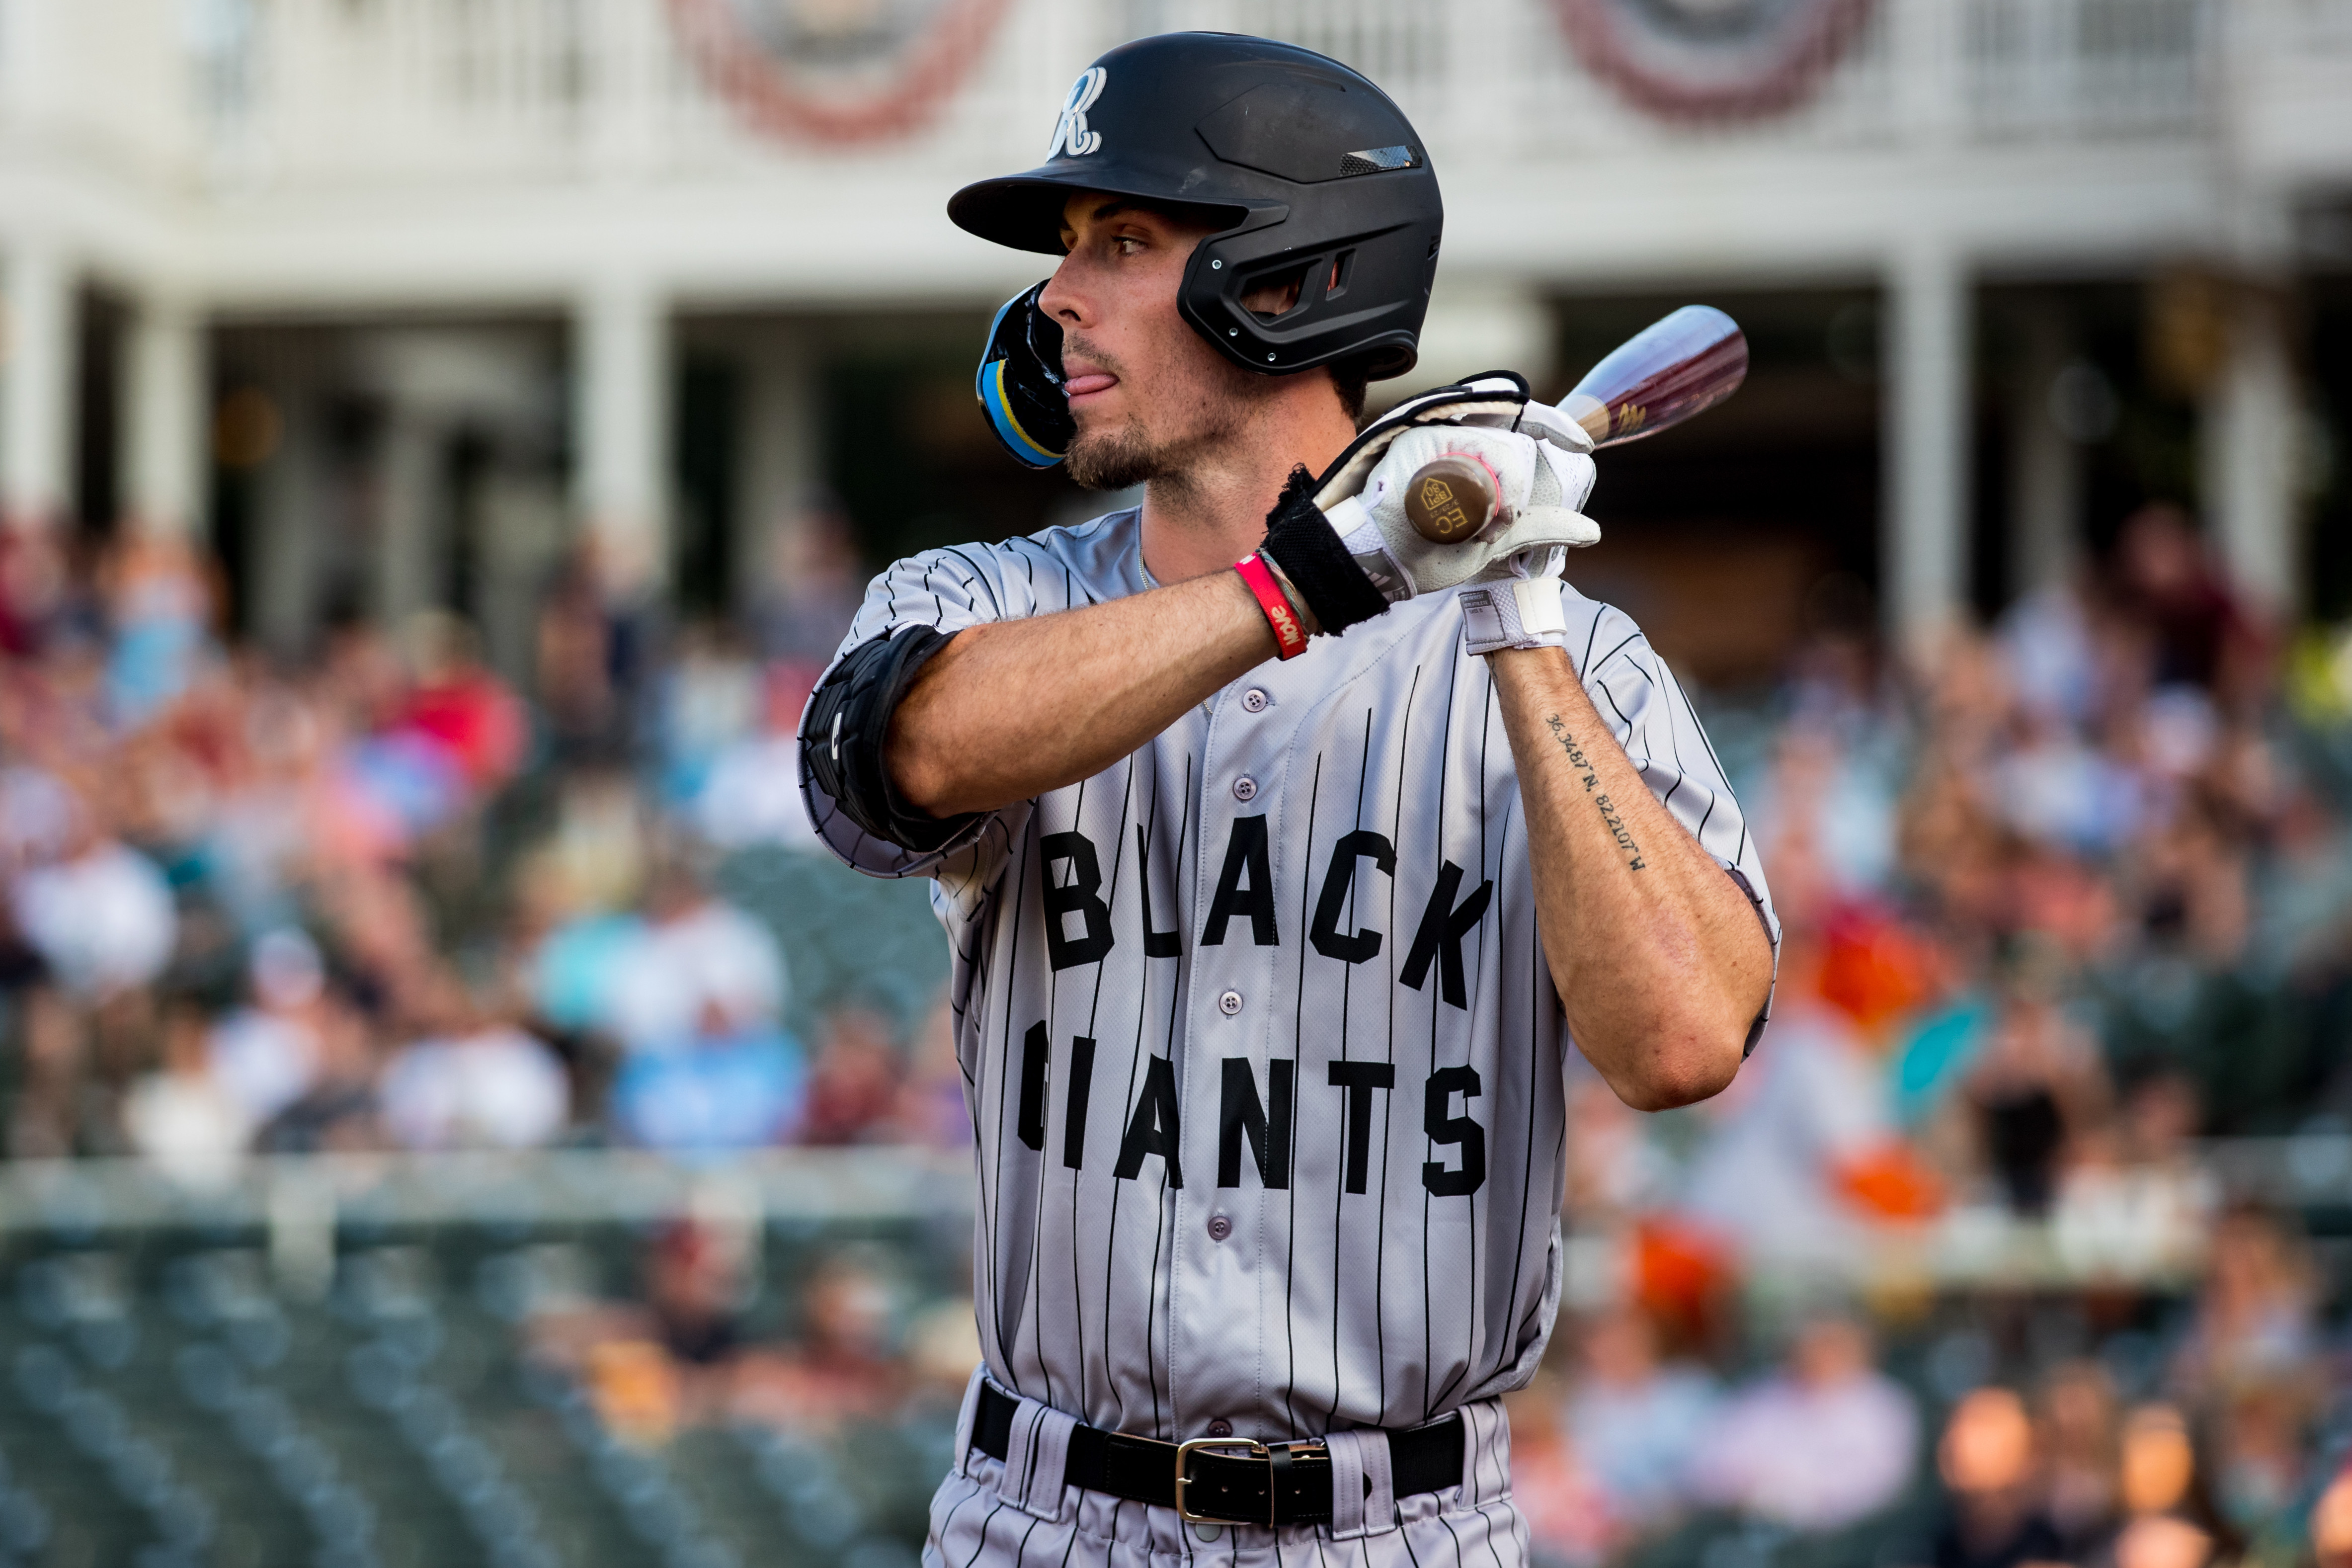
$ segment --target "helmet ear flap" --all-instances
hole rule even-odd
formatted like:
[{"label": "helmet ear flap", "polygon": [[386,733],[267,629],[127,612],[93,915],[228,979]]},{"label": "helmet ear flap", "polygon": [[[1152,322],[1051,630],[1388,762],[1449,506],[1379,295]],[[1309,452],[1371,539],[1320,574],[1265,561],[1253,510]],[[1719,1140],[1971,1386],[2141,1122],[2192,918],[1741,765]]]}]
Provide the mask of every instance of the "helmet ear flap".
[{"label": "helmet ear flap", "polygon": [[1039,307],[1044,281],[1008,300],[994,316],[975,381],[975,393],[998,439],[1017,460],[1033,468],[1048,468],[1062,461],[1075,436],[1061,365],[1062,331]]}]

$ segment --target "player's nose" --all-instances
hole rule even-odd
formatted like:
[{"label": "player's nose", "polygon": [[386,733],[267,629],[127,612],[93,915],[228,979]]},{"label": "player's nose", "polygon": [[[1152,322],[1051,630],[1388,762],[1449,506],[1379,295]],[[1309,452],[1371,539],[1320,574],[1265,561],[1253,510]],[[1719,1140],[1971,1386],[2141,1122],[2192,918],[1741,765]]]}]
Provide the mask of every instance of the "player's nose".
[{"label": "player's nose", "polygon": [[1065,257],[1039,297],[1038,307],[1050,319],[1066,330],[1084,328],[1095,324],[1094,312],[1076,275],[1081,270],[1079,256],[1073,254]]}]

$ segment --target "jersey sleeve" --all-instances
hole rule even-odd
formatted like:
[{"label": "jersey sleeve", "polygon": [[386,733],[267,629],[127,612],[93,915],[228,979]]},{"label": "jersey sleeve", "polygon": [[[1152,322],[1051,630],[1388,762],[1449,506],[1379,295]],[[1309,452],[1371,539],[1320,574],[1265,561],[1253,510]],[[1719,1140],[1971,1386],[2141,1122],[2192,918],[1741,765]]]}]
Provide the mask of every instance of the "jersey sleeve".
[{"label": "jersey sleeve", "polygon": [[[974,626],[1025,616],[1033,611],[1017,591],[1020,579],[1003,571],[995,552],[984,547],[960,547],[929,552],[895,563],[872,583],[849,631],[825,669],[826,677],[849,650],[911,626],[923,626],[949,635]],[[938,875],[949,866],[970,860],[997,819],[997,814],[980,814],[943,847],[926,852],[911,850],[866,833],[842,812],[837,803],[817,785],[803,761],[799,763],[801,791],[813,827],[826,847],[855,869],[885,879]]]},{"label": "jersey sleeve", "polygon": [[[1598,711],[1654,794],[1748,895],[1770,941],[1776,986],[1781,932],[1754,839],[1722,766],[1685,693],[1633,620],[1612,606],[1591,605],[1592,617],[1577,667]],[[1770,1016],[1769,992],[1745,1044],[1752,1052]]]}]

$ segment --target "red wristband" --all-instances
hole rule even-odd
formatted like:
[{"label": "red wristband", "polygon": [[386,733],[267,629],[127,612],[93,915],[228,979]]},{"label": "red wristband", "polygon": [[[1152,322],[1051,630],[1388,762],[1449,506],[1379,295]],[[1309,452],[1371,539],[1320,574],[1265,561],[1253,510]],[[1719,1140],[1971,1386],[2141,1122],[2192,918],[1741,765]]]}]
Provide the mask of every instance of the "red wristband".
[{"label": "red wristband", "polygon": [[1307,651],[1309,641],[1298,616],[1263,558],[1255,552],[1235,563],[1234,569],[1255,595],[1276,639],[1278,657],[1286,660]]}]

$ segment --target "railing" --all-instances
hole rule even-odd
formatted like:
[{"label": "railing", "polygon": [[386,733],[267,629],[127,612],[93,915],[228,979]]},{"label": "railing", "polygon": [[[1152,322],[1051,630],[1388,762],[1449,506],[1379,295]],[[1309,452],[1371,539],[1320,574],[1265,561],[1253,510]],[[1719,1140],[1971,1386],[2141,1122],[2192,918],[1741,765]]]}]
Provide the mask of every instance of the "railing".
[{"label": "railing", "polygon": [[[0,51],[39,50],[40,67],[0,69],[0,102],[39,97],[48,116],[152,166],[216,185],[593,179],[619,174],[700,177],[746,168],[788,173],[813,161],[873,160],[995,166],[1035,153],[1051,106],[1076,64],[1120,37],[1168,27],[1249,26],[1333,53],[1387,84],[1423,126],[1443,163],[1559,163],[1685,148],[1879,144],[1918,132],[1916,103],[1949,103],[1959,137],[1997,139],[2176,135],[2209,122],[2217,56],[2231,38],[2253,32],[2266,47],[2352,34],[2347,0],[2252,0],[2275,26],[2223,29],[2220,0],[1886,0],[1799,107],[1759,120],[1675,126],[1634,108],[1570,48],[1549,0],[1017,0],[929,129],[867,150],[814,149],[755,133],[679,47],[666,0],[0,0]],[[1901,44],[1924,19],[1929,47]]]},{"label": "railing", "polygon": [[2211,0],[1972,0],[1967,10],[1966,60],[1972,125],[1990,136],[2124,135],[2200,128],[2210,117],[2217,52],[2211,41],[2218,18]]},{"label": "railing", "polygon": [[836,1150],[782,1149],[701,1163],[628,1151],[549,1151],[523,1153],[355,1154],[251,1157],[205,1181],[179,1180],[145,1163],[122,1159],[0,1161],[0,1238],[47,1233],[71,1240],[110,1232],[175,1227],[268,1232],[275,1247],[298,1248],[341,1226],[390,1226],[470,1224],[512,1228],[596,1222],[633,1224],[690,1214],[741,1220],[792,1219],[814,1223],[887,1220],[961,1221],[971,1213],[973,1184],[969,1153],[877,1147]]}]

